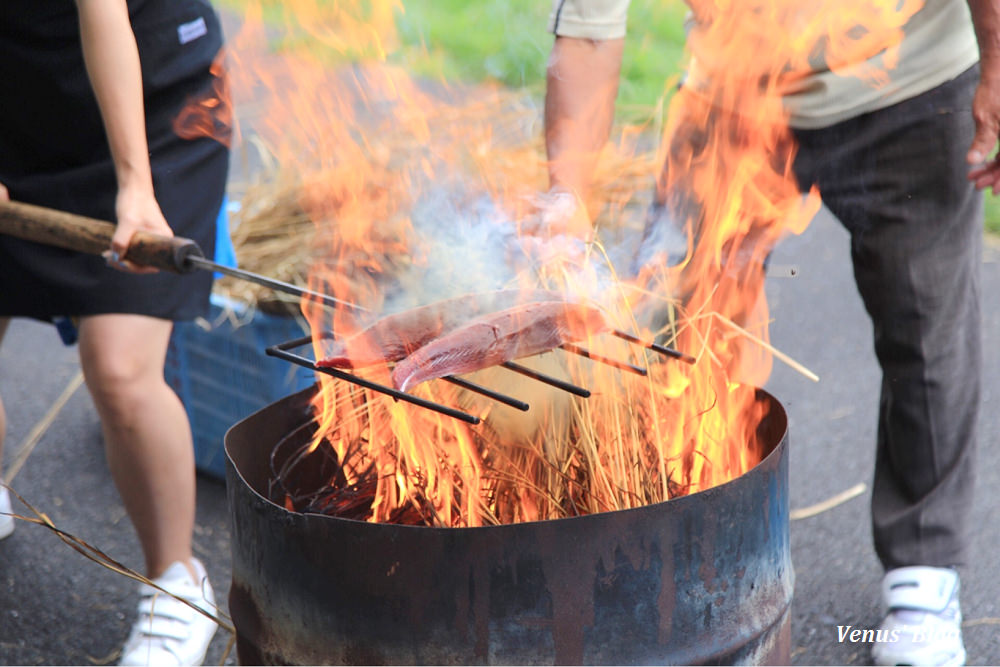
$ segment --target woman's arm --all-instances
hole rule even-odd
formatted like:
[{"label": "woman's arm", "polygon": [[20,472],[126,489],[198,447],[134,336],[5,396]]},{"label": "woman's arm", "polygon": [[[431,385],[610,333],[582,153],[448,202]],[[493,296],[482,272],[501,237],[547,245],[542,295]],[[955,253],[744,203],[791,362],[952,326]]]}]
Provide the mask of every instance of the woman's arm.
[{"label": "woman's arm", "polygon": [[117,229],[112,240],[112,251],[123,257],[134,231],[143,230],[163,235],[173,235],[154,196],[145,125],[142,78],[138,51],[125,0],[76,0],[84,58],[88,74],[99,105],[115,168],[118,185],[116,203]]}]

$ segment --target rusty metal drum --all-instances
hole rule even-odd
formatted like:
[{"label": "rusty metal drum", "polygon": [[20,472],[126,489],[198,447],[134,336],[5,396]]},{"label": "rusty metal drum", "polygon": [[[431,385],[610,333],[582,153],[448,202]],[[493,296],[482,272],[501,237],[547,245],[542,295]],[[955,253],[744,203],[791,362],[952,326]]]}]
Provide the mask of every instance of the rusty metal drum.
[{"label": "rusty metal drum", "polygon": [[440,528],[379,524],[292,512],[268,500],[269,457],[276,444],[300,431],[308,438],[310,388],[277,401],[232,427],[225,437],[228,494],[232,520],[232,583],[229,601],[241,664],[788,664],[790,647],[789,613],[794,578],[790,556],[787,418],[778,400],[763,391],[757,393],[771,407],[758,428],[768,452],[759,465],[732,481],[701,492],[644,507],[557,520],[474,528]]}]

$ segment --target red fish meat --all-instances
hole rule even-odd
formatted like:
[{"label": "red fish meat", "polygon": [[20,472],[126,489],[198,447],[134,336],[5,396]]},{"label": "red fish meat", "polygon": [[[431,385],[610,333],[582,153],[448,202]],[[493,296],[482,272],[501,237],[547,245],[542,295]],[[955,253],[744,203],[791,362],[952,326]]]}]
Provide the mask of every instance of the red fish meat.
[{"label": "red fish meat", "polygon": [[398,361],[417,350],[430,341],[486,313],[506,309],[518,304],[531,301],[558,300],[563,298],[559,293],[542,290],[502,290],[491,292],[471,294],[436,302],[383,317],[351,336],[333,341],[327,354],[315,362],[317,367],[362,368],[382,363]]},{"label": "red fish meat", "polygon": [[525,304],[482,316],[428,343],[399,362],[392,371],[392,380],[395,387],[403,391],[430,379],[471,372],[523,357],[531,356],[554,349],[565,343],[579,341],[610,329],[609,325],[600,310],[589,305],[564,301],[545,301]]}]

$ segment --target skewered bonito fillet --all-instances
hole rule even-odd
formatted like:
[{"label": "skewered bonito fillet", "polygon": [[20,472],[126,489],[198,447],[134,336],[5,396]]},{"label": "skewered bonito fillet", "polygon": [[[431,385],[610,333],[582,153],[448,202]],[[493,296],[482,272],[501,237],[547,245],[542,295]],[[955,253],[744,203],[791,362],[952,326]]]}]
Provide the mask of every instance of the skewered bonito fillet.
[{"label": "skewered bonito fillet", "polygon": [[589,336],[608,331],[610,327],[601,311],[592,306],[559,300],[523,304],[497,312],[484,315],[433,340],[401,360],[392,371],[393,385],[402,392],[426,380],[470,372],[548,351],[567,343],[583,340]]},{"label": "skewered bonito fillet", "polygon": [[348,368],[363,368],[382,363],[398,361],[422,347],[433,339],[440,337],[484,314],[507,309],[520,303],[564,300],[564,296],[556,292],[541,290],[502,290],[466,295],[429,304],[382,317],[364,329],[348,337],[334,341],[330,346],[329,352],[316,362],[317,367]]}]

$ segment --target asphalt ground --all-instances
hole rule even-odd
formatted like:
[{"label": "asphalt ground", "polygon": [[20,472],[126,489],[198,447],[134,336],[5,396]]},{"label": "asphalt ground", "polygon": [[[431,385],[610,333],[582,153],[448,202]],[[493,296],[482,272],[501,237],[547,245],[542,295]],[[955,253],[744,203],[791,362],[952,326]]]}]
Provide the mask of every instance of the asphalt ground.
[{"label": "asphalt ground", "polygon": [[[773,317],[772,342],[776,348],[808,366],[821,378],[816,384],[777,361],[767,388],[781,400],[789,414],[791,507],[807,508],[863,484],[866,490],[854,498],[810,518],[791,520],[792,556],[796,574],[795,593],[792,607],[792,661],[796,664],[868,664],[870,646],[838,642],[838,625],[873,629],[880,621],[879,599],[882,570],[874,552],[869,523],[869,508],[880,377],[871,342],[872,327],[853,283],[847,234],[829,214],[821,214],[801,237],[788,239],[779,246],[772,260],[799,266],[799,274],[793,279],[769,279],[767,289]],[[983,256],[982,310],[984,323],[983,392],[979,429],[977,496],[973,514],[974,537],[967,566],[962,572],[964,632],[969,664],[1000,664],[995,554],[1000,546],[995,492],[1000,472],[993,445],[1000,433],[1000,413],[996,408],[1000,394],[1000,313],[996,298],[1000,282],[1000,251],[995,241],[987,238]]]}]

